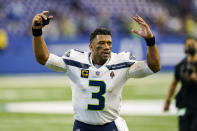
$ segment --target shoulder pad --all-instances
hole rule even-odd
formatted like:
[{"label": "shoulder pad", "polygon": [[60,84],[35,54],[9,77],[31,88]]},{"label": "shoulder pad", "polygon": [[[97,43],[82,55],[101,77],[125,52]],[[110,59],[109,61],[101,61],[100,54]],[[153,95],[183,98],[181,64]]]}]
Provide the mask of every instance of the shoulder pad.
[{"label": "shoulder pad", "polygon": [[122,52],[118,53],[112,53],[111,57],[110,64],[114,64],[128,62],[135,62],[135,58],[131,53],[127,52]]},{"label": "shoulder pad", "polygon": [[135,56],[134,56],[129,52],[121,52],[119,53],[118,54],[118,55],[121,59],[126,60],[136,60]]},{"label": "shoulder pad", "polygon": [[72,49],[67,51],[66,51],[62,57],[66,59],[71,59],[77,61],[84,62],[88,60],[88,52],[85,52],[74,49]]},{"label": "shoulder pad", "polygon": [[72,57],[76,55],[84,55],[85,53],[86,52],[75,49],[70,49],[72,50],[65,51],[64,55],[62,56],[67,57]]},{"label": "shoulder pad", "polygon": [[71,50],[68,50],[67,52],[66,50],[63,56],[70,57]]}]

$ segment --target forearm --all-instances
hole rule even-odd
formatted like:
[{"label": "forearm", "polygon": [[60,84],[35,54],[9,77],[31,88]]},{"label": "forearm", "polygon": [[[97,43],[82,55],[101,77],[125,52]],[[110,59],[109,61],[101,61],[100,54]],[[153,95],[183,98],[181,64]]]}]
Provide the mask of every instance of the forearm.
[{"label": "forearm", "polygon": [[164,111],[168,111],[170,106],[171,100],[172,97],[175,91],[177,83],[178,83],[177,79],[173,79],[173,80],[168,91],[167,97],[165,101],[164,107]]},{"label": "forearm", "polygon": [[45,16],[50,12],[46,11],[42,11],[44,12],[35,15],[32,22],[32,26],[33,42],[33,46],[34,54],[36,59],[40,64],[45,65],[45,64],[47,61],[49,57],[49,54],[47,46],[43,38],[42,33],[42,28],[46,25],[48,25],[50,21],[53,17],[54,16],[47,16],[49,17]]},{"label": "forearm", "polygon": [[170,101],[172,97],[174,94],[175,90],[174,86],[171,86],[168,92],[167,98],[166,99]]},{"label": "forearm", "polygon": [[171,99],[174,94],[177,84],[177,80],[176,79],[172,81],[174,82],[172,82],[168,91],[168,94],[166,100],[170,102]]},{"label": "forearm", "polygon": [[147,46],[147,63],[150,69],[154,72],[158,72],[161,68],[160,57],[158,49],[156,44],[152,46]]},{"label": "forearm", "polygon": [[49,52],[46,44],[43,38],[43,36],[39,36],[37,37],[33,37],[33,48],[35,57],[38,62],[43,65],[45,64],[49,57]]}]

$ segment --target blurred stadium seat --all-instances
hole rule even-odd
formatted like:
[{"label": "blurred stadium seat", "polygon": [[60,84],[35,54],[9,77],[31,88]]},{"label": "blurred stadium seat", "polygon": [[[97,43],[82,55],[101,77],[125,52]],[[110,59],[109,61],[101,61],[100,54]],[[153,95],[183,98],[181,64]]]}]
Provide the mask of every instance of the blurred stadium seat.
[{"label": "blurred stadium seat", "polygon": [[[119,29],[126,25],[129,23],[128,18],[133,16],[137,13],[141,15],[145,18],[149,18],[148,21],[150,21],[151,25],[159,28],[162,27],[161,31],[168,31],[175,32],[184,31],[180,34],[188,33],[187,30],[183,30],[184,26],[177,30],[172,27],[177,25],[173,23],[173,26],[168,26],[168,23],[172,17],[181,15],[175,10],[183,11],[182,6],[185,2],[182,0],[179,1],[179,5],[175,0],[171,1],[167,1],[143,0],[85,0],[59,0],[55,1],[51,0],[11,0],[1,0],[0,3],[1,4],[0,9],[0,17],[2,21],[0,23],[0,28],[5,28],[8,34],[15,35],[30,35],[31,20],[35,14],[45,10],[51,11],[52,15],[56,15],[60,17],[54,19],[59,25],[58,29],[62,34],[62,26],[66,21],[66,19],[70,19],[73,23],[75,25],[70,27],[78,29],[74,35],[84,34],[98,26],[104,26],[111,27],[115,34],[118,33],[128,33],[128,27],[123,30]],[[184,8],[188,9],[188,12],[183,12],[186,14],[182,14],[183,18],[176,17],[177,21],[183,21],[179,23],[183,23],[188,14],[194,16],[196,11],[197,2],[193,0],[189,0]],[[102,25],[100,22],[105,20],[104,17],[98,17],[101,15],[107,15],[108,19],[113,19],[106,25]],[[177,4],[176,8],[172,7],[171,4]],[[94,24],[86,24],[94,22]],[[118,22],[112,22],[116,20]],[[174,12],[177,12],[175,15]],[[95,20],[91,19],[94,18]]]},{"label": "blurred stadium seat", "polygon": [[[131,28],[135,28],[136,24],[131,23],[131,18],[137,13],[145,19],[150,26],[156,38],[158,46],[160,50],[163,70],[169,67],[172,69],[173,65],[181,59],[184,55],[181,49],[178,53],[176,49],[181,48],[184,37],[188,35],[193,36],[197,36],[197,24],[196,20],[197,2],[194,0],[188,0],[186,3],[185,0],[122,0],[49,0],[0,0],[0,28],[7,32],[8,40],[8,45],[5,51],[0,52],[0,64],[0,73],[13,72],[35,72],[45,71],[34,60],[31,43],[32,43],[31,36],[31,25],[34,15],[47,9],[54,18],[51,22],[43,31],[50,51],[56,51],[55,54],[62,55],[65,49],[76,47],[84,49],[85,44],[88,44],[88,36],[96,27],[105,27],[111,29],[113,36],[113,51],[118,52],[126,49],[126,51],[134,52],[136,56],[140,56],[139,59],[144,59],[145,57],[144,49],[146,48],[143,39],[135,39],[137,35],[133,35],[130,31]],[[55,50],[59,47],[63,47],[59,50]],[[173,47],[170,51],[168,49],[169,47]],[[12,61],[7,61],[8,59],[12,59]],[[11,65],[11,63],[15,63],[15,65]],[[127,43],[134,43],[131,45]]]}]

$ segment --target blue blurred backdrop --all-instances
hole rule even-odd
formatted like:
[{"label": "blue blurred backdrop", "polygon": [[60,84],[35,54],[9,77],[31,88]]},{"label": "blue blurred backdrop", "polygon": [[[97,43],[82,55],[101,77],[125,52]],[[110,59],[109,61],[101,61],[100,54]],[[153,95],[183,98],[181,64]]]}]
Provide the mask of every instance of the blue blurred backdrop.
[{"label": "blue blurred backdrop", "polygon": [[34,16],[35,15],[47,9],[54,18],[49,25],[45,27],[43,33],[50,52],[62,56],[65,51],[72,48],[88,51],[89,35],[96,27],[105,27],[110,29],[112,33],[113,45],[113,52],[127,51],[132,52],[134,56],[136,56],[137,60],[144,60],[146,57],[146,45],[143,39],[130,32],[132,28],[136,29],[139,28],[137,24],[130,19],[137,14],[143,17],[150,26],[156,38],[161,57],[162,65],[162,71],[168,71],[172,69],[174,65],[180,61],[184,57],[183,42],[185,37],[190,36],[197,36],[197,0],[162,0],[158,1],[154,0],[32,0],[0,0],[0,74],[21,73],[34,73],[53,72],[35,62],[32,46],[31,23]]}]

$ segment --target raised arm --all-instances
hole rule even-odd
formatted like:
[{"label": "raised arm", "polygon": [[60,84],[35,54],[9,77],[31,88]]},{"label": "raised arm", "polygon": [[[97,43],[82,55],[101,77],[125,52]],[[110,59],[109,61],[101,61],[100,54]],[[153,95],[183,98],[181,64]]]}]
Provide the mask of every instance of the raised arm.
[{"label": "raised arm", "polygon": [[[43,38],[42,33],[42,28],[43,28],[45,24],[43,23],[43,19],[46,20],[47,20],[47,18],[46,14],[48,14],[48,11],[43,11],[43,12],[34,16],[32,23],[33,39],[33,50],[35,55],[36,61],[43,65],[45,65],[45,64],[49,57],[49,52],[46,44]],[[48,19],[52,19],[53,17],[54,16],[49,16]]]},{"label": "raised arm", "polygon": [[133,30],[131,31],[137,34],[145,39],[147,44],[147,63],[150,69],[154,72],[158,72],[161,68],[160,58],[159,53],[157,46],[155,42],[155,38],[151,31],[151,30],[148,24],[138,15],[136,15],[136,16],[132,18],[140,25],[140,29],[139,31],[137,30]]}]

